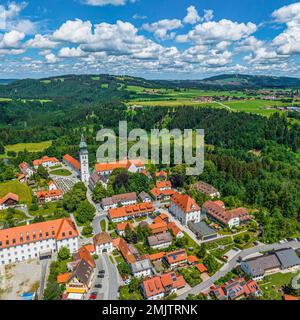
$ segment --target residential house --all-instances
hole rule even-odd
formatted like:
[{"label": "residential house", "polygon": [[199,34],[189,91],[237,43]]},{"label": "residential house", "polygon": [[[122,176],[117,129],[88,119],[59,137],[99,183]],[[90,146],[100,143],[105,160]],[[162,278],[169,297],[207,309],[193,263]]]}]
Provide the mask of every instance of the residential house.
[{"label": "residential house", "polygon": [[10,192],[2,198],[0,200],[0,210],[2,210],[6,209],[10,207],[14,207],[14,206],[18,205],[19,201],[19,196],[15,194]]},{"label": "residential house", "polygon": [[188,257],[185,249],[180,249],[175,251],[167,253],[165,256],[165,259],[168,264],[171,268],[187,263]]},{"label": "residential house", "polygon": [[151,262],[160,261],[164,258],[166,253],[164,252],[158,252],[160,253],[151,254],[150,253],[149,258]]},{"label": "residential house", "polygon": [[200,222],[200,208],[194,199],[192,198],[188,195],[183,195],[179,193],[176,192],[172,197],[169,209],[170,213],[176,217],[183,225],[187,225],[190,221],[196,222],[194,223]]},{"label": "residential house", "polygon": [[139,278],[147,277],[151,276],[153,272],[152,267],[151,261],[147,258],[145,259],[139,260],[130,264],[130,266],[131,272],[134,277]]},{"label": "residential house", "polygon": [[33,165],[34,169],[39,169],[37,168],[41,165],[46,168],[58,165],[60,164],[60,161],[57,159],[58,158],[45,156],[40,159],[35,160],[33,161]]},{"label": "residential house", "polygon": [[118,238],[113,240],[113,246],[120,251],[123,257],[126,261],[128,264],[133,263],[139,260],[141,256],[140,255],[138,251],[133,245],[129,244],[122,238]]},{"label": "residential house", "polygon": [[178,275],[173,271],[166,273],[161,275],[161,279],[163,286],[165,289],[165,295],[167,295],[177,293],[178,290],[184,288],[186,285],[186,281],[185,281],[183,276],[182,275]]},{"label": "residential house", "polygon": [[137,203],[137,196],[135,192],[131,192],[131,193],[120,194],[118,195],[114,195],[111,197],[103,198],[101,204],[103,209],[107,211],[110,209],[119,207],[120,206],[125,206],[132,205]]},{"label": "residential house", "polygon": [[147,193],[143,191],[139,194],[139,198],[140,198],[142,202],[152,202],[152,200],[151,196]]},{"label": "residential house", "polygon": [[58,188],[54,181],[52,180],[48,182],[48,185],[49,191],[57,190]]},{"label": "residential house", "polygon": [[37,195],[36,193],[37,199],[39,204],[44,203],[55,201],[62,199],[62,195],[63,195],[61,190],[59,189],[55,189],[57,190],[51,190],[37,191]]},{"label": "residential house", "polygon": [[95,171],[100,175],[111,175],[114,170],[122,168],[125,169],[130,172],[135,173],[141,173],[142,170],[145,170],[145,165],[139,160],[126,160],[122,161],[106,163],[100,163],[95,165]]},{"label": "residential house", "polygon": [[96,249],[96,253],[99,254],[101,254],[105,252],[112,252],[113,250],[113,241],[110,235],[106,232],[102,232],[94,236],[94,244]]},{"label": "residential house", "polygon": [[165,289],[162,283],[160,276],[157,275],[149,279],[144,280],[141,287],[143,295],[146,300],[159,300],[165,297]]},{"label": "residential house", "polygon": [[156,201],[164,201],[169,200],[171,196],[173,196],[175,192],[172,188],[172,185],[170,181],[158,181],[157,180],[156,185],[151,191],[151,193],[153,197]]},{"label": "residential house", "polygon": [[33,170],[27,162],[21,162],[23,163],[19,164],[19,168],[23,175],[24,174],[27,180],[28,179],[34,174],[34,172]]},{"label": "residential house", "polygon": [[126,222],[121,222],[123,223],[118,223],[116,227],[116,230],[119,236],[124,236],[125,234],[125,232],[127,225],[129,226],[131,230],[134,230],[134,225],[132,223]]},{"label": "residential house", "polygon": [[108,213],[108,215],[109,219],[113,222],[121,222],[145,216],[149,214],[150,213],[154,212],[155,208],[153,207],[152,203],[139,203],[141,204],[130,205],[117,208],[110,209]]},{"label": "residential house", "polygon": [[173,236],[177,238],[182,238],[184,237],[184,233],[183,232],[175,223],[176,222],[169,222],[167,226],[169,231],[170,231]]},{"label": "residential house", "polygon": [[211,290],[215,297],[219,300],[236,300],[250,296],[255,296],[257,297],[262,295],[262,293],[259,287],[255,281],[251,280],[247,281],[242,277],[239,277],[229,281],[223,285],[216,287]]},{"label": "residential house", "polygon": [[154,224],[149,224],[148,226],[152,233],[154,235],[166,232],[167,230],[168,232],[168,227],[167,223],[161,220],[161,222],[153,223]]},{"label": "residential house", "polygon": [[193,185],[193,188],[200,192],[202,194],[208,195],[209,197],[214,198],[220,198],[220,192],[215,188],[209,184],[205,182],[201,181],[199,181]]},{"label": "residential house", "polygon": [[40,258],[46,253],[51,256],[54,253],[59,251],[63,247],[68,247],[71,253],[78,251],[78,233],[76,227],[70,218],[65,218],[61,219],[53,220],[42,222],[6,229],[0,230],[0,264],[4,265],[35,258]]},{"label": "residential house", "polygon": [[156,178],[159,179],[167,179],[168,175],[169,174],[165,171],[162,170],[156,173],[155,174]]},{"label": "residential house", "polygon": [[159,234],[150,236],[147,238],[149,246],[153,249],[161,249],[169,247],[172,243],[172,234],[171,236],[170,232],[165,232]]},{"label": "residential house", "polygon": [[250,217],[246,208],[238,208],[231,210],[226,210],[224,206],[220,204],[224,203],[222,202],[211,201],[207,201],[203,204],[202,209],[202,213],[211,219],[221,224],[222,226],[231,228],[240,226],[241,225],[247,223],[250,219]]}]

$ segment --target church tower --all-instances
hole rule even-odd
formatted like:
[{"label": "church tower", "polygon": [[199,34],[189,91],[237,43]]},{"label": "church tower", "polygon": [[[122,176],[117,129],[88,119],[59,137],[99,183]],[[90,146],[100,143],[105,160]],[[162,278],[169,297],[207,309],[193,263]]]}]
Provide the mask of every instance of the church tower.
[{"label": "church tower", "polygon": [[88,185],[90,176],[89,166],[89,162],[88,155],[87,145],[85,141],[84,135],[82,133],[81,140],[79,147],[80,151],[79,150],[80,162],[80,168],[81,180],[84,184]]}]

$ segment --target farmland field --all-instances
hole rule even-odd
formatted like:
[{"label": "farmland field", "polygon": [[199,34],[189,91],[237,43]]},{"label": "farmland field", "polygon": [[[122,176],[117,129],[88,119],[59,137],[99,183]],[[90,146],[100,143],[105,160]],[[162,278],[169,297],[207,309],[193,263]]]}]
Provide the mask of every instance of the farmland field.
[{"label": "farmland field", "polygon": [[5,155],[1,155],[2,158],[8,156],[6,155],[8,151],[12,151],[17,153],[22,151],[26,150],[29,152],[39,152],[43,151],[52,145],[52,141],[42,141],[44,142],[34,143],[22,143],[11,145],[9,145],[5,146],[5,151],[6,151]]},{"label": "farmland field", "polygon": [[157,100],[137,101],[132,101],[128,102],[128,105],[133,106],[133,105],[144,106],[150,106],[169,107],[179,107],[186,106],[205,107],[209,107],[222,108],[218,104],[214,102],[210,103],[204,102],[194,101],[196,100],[181,99],[183,100]]},{"label": "farmland field", "polygon": [[32,199],[32,195],[31,190],[27,185],[28,184],[22,184],[18,181],[16,180],[12,180],[14,181],[9,181],[0,183],[0,198],[4,197],[7,193],[11,192],[18,195],[20,199],[18,200],[22,203],[26,203],[27,204],[31,203]]}]

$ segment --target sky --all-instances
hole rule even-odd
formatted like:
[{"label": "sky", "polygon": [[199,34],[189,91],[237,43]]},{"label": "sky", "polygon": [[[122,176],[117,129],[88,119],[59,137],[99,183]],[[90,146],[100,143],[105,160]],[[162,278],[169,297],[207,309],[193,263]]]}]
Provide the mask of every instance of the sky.
[{"label": "sky", "polygon": [[67,74],[96,74],[103,73],[138,76],[153,79],[199,79],[224,73],[260,74],[267,75],[300,77],[300,2],[284,0],[47,0],[10,1],[0,0],[0,78],[39,78]]}]

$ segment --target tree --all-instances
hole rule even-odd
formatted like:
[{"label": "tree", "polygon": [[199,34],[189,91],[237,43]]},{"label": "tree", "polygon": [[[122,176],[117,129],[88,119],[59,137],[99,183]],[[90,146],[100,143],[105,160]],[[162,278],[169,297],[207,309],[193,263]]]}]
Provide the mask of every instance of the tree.
[{"label": "tree", "polygon": [[69,259],[70,257],[70,251],[67,247],[63,247],[59,250],[58,255],[58,257],[59,261],[64,261]]},{"label": "tree", "polygon": [[125,239],[129,242],[133,243],[137,243],[138,240],[137,233],[133,230],[132,229],[128,223],[125,228]]},{"label": "tree", "polygon": [[93,231],[93,229],[91,225],[89,224],[88,224],[84,226],[82,230],[82,234],[85,236],[89,236],[92,235]]},{"label": "tree", "polygon": [[107,197],[107,191],[104,187],[102,183],[100,182],[101,183],[97,183],[93,191],[92,196],[94,201],[98,203],[104,198]]},{"label": "tree", "polygon": [[208,255],[203,261],[205,266],[207,267],[208,271],[210,274],[214,274],[218,269],[219,265],[215,258],[211,255]]},{"label": "tree", "polygon": [[138,291],[139,291],[140,285],[140,284],[137,278],[133,277],[130,282],[129,285],[129,292],[132,293]]},{"label": "tree", "polygon": [[44,300],[60,300],[61,294],[61,290],[59,285],[55,282],[49,282],[44,292]]},{"label": "tree", "polygon": [[77,219],[79,223],[85,224],[87,222],[91,222],[93,219],[95,215],[95,208],[90,204],[88,200],[84,200],[86,201],[81,202],[78,207],[76,211],[76,219]]},{"label": "tree", "polygon": [[197,257],[201,258],[199,259],[204,259],[206,255],[206,247],[204,243],[202,243],[199,248],[198,252],[197,253]]},{"label": "tree", "polygon": [[1,142],[0,145],[0,154],[4,154],[5,152],[5,148],[3,144]]},{"label": "tree", "polygon": [[128,264],[124,261],[120,262],[118,265],[118,269],[121,275],[129,275],[131,274],[131,270]]},{"label": "tree", "polygon": [[48,176],[48,171],[41,165],[40,165],[37,170],[37,173],[40,178],[44,179],[48,179],[49,175]]}]

